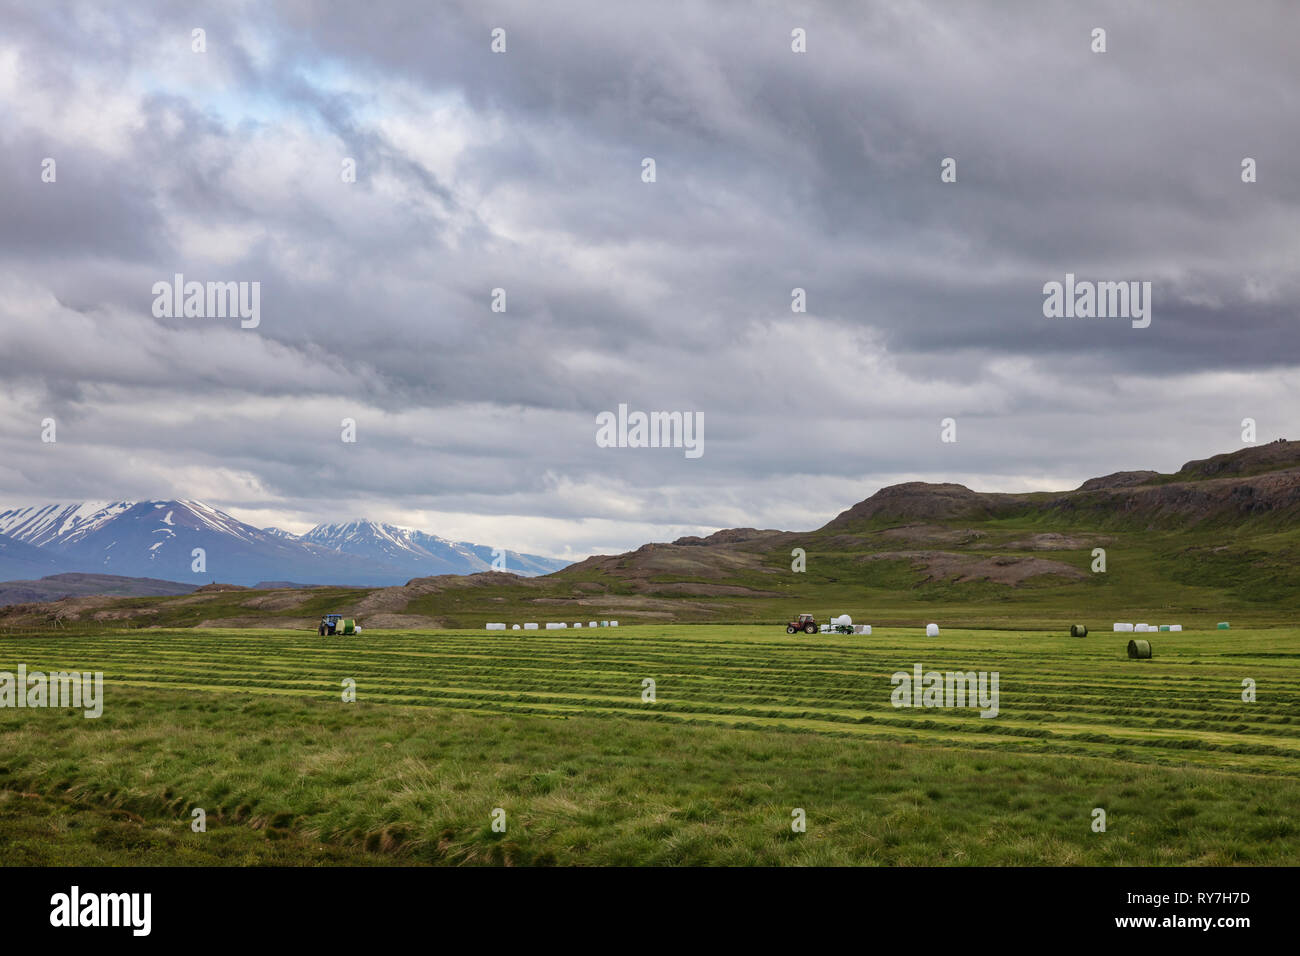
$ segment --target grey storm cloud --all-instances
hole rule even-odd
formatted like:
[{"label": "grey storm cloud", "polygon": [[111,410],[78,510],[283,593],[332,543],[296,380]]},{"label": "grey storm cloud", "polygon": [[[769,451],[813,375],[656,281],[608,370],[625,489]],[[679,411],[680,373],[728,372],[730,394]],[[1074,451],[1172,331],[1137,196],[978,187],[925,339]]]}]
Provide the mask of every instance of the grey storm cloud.
[{"label": "grey storm cloud", "polygon": [[[820,522],[892,479],[957,480],[988,488],[1051,487],[1124,467],[1172,467],[1236,445],[1242,416],[1257,417],[1263,437],[1286,432],[1297,399],[1300,169],[1294,5],[995,3],[773,4],[281,3],[228,5],[132,4],[109,13],[76,3],[10,4],[0,45],[0,493],[15,504],[55,498],[193,497],[302,524],[364,512],[376,518],[453,515],[468,538],[481,520],[523,550],[575,553],[636,546],[649,534],[741,524],[801,526]],[[1045,319],[1042,287],[1069,272],[1082,279],[1151,281],[1154,299],[1150,329],[1119,320]],[[706,455],[595,446],[595,415],[618,406],[704,412]],[[151,287],[178,272],[192,280],[260,282],[263,320],[255,330],[221,319],[154,318]],[[60,419],[59,458],[38,443],[44,415]],[[959,420],[957,445],[938,442],[940,418]],[[359,422],[356,448],[339,443],[341,418]],[[957,160],[957,183],[939,182],[943,158]],[[1107,29],[1107,53],[1090,51],[1092,28]],[[1259,182],[1241,182],[1242,158],[1257,161]],[[808,313],[791,313],[793,288],[806,289]],[[793,28],[807,30],[807,53],[790,51]],[[655,158],[657,182],[641,182],[642,158]],[[40,180],[43,158],[57,160],[57,182]],[[496,27],[506,30],[506,54],[488,49]],[[193,28],[206,30],[207,52],[191,52]],[[488,308],[494,288],[506,289],[507,311]],[[343,159],[356,160],[356,183],[340,180]]]}]

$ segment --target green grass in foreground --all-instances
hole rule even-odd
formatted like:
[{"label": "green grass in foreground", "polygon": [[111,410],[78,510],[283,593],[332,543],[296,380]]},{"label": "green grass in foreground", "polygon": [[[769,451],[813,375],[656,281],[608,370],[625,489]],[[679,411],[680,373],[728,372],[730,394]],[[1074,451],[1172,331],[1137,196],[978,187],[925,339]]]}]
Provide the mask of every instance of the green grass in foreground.
[{"label": "green grass in foreground", "polygon": [[[882,629],[870,637],[791,637],[772,627],[650,626],[561,632],[368,632],[355,641],[282,631],[152,631],[0,639],[0,668],[104,670],[105,716],[91,721],[71,712],[0,709],[0,852],[7,863],[345,863],[378,862],[561,864],[1294,864],[1300,861],[1300,705],[1300,655],[1295,628],[1152,635],[1157,659],[1139,662],[1123,658],[1124,635],[949,630],[927,639],[916,629]],[[971,711],[893,709],[889,674],[920,662],[928,669],[998,670],[1002,713],[991,721]],[[193,807],[207,810],[208,833],[189,831]],[[507,814],[507,833],[493,833],[490,814],[500,806]],[[356,680],[358,703],[340,701],[342,679]],[[1258,682],[1257,703],[1239,699],[1245,676]],[[1108,811],[1107,833],[1089,829],[1096,806]],[[807,811],[807,833],[789,828],[795,807]],[[640,701],[645,677],[657,681],[657,702]]]}]

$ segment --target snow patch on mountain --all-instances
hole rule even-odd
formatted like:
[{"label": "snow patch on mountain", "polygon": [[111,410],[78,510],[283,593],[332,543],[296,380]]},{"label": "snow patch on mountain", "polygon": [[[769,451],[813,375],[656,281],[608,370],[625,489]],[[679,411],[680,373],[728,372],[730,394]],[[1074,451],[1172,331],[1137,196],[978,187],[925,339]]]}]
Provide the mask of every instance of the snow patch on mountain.
[{"label": "snow patch on mountain", "polygon": [[[320,524],[302,537],[274,527],[259,529],[199,501],[182,499],[41,505],[0,511],[0,541],[12,540],[8,561],[0,561],[0,575],[27,578],[40,569],[95,573],[110,570],[122,574],[138,573],[189,582],[197,575],[190,564],[196,548],[205,552],[204,581],[216,579],[248,585],[261,580],[291,580],[305,583],[373,585],[402,584],[414,577],[487,571],[500,564],[492,547],[453,541],[413,529],[359,519],[340,524]],[[547,574],[568,564],[558,559],[504,552],[505,570],[522,575]]]},{"label": "snow patch on mountain", "polygon": [[116,502],[91,501],[75,504],[53,504],[0,511],[0,533],[38,547],[68,544],[81,538],[134,507],[135,502],[123,501]]}]

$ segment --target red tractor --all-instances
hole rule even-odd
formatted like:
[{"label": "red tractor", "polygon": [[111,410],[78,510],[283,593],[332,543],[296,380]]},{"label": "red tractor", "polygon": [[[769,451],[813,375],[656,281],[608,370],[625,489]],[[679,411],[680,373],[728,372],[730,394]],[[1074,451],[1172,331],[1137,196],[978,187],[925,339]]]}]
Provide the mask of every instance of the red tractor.
[{"label": "red tractor", "polygon": [[787,624],[787,634],[794,634],[801,630],[807,634],[812,634],[817,633],[818,627],[812,614],[799,614],[796,620],[792,621]]}]

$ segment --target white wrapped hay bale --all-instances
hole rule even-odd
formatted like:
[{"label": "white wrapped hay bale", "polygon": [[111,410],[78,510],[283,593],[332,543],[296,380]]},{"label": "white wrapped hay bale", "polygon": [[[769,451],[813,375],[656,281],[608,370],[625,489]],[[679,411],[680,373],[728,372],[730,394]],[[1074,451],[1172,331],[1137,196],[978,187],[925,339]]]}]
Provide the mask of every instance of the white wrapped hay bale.
[{"label": "white wrapped hay bale", "polygon": [[1181,624],[1173,624],[1168,626],[1171,632],[1180,632],[1184,629]]},{"label": "white wrapped hay bale", "polygon": [[567,623],[547,622],[545,626],[546,630],[563,629],[567,628]]},{"label": "white wrapped hay bale", "polygon": [[519,624],[515,624],[510,628],[513,630],[520,630],[520,626]]},{"label": "white wrapped hay bale", "polygon": [[1149,625],[1145,623],[1138,623],[1134,625],[1134,631],[1140,633],[1144,633],[1150,631],[1151,629]]},{"label": "white wrapped hay bale", "polygon": [[1113,628],[1113,632],[1131,632],[1135,630],[1134,624],[1130,623],[1114,623]]},{"label": "white wrapped hay bale", "polygon": [[852,626],[853,622],[849,615],[846,614],[831,618],[830,626]]},{"label": "white wrapped hay bale", "polygon": [[872,629],[871,625],[854,625],[854,631],[856,634],[869,635],[872,633]]},{"label": "white wrapped hay bale", "polygon": [[574,628],[579,628],[579,630],[583,626],[581,622],[575,622],[573,625]]},{"label": "white wrapped hay bale", "polygon": [[534,622],[527,622],[523,625],[523,629],[528,630],[537,630],[539,627],[538,623]]},{"label": "white wrapped hay bale", "polygon": [[614,627],[615,627],[619,626],[619,622],[616,620],[612,620],[609,622],[609,626]]},{"label": "white wrapped hay bale", "polygon": [[931,623],[926,625],[926,636],[939,636],[939,626],[935,623]]},{"label": "white wrapped hay bale", "polygon": [[586,625],[590,628],[594,628],[598,627],[598,621],[591,621]]},{"label": "white wrapped hay bale", "polygon": [[486,630],[506,630],[506,624],[504,623],[486,623]]}]

